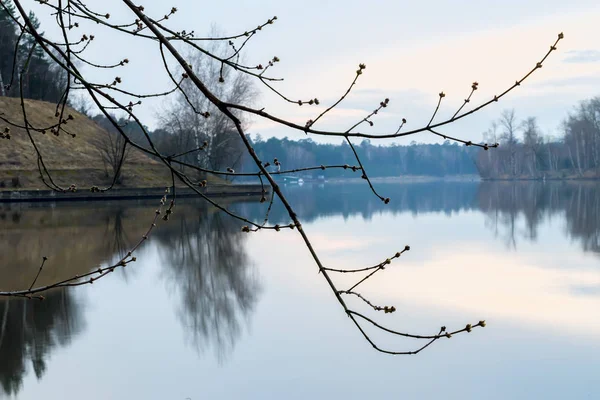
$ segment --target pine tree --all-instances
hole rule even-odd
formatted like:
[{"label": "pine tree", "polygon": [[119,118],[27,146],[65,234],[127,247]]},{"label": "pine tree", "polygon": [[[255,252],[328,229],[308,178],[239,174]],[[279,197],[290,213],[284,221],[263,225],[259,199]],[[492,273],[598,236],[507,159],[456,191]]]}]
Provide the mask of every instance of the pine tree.
[{"label": "pine tree", "polygon": [[[64,74],[54,67],[51,61],[44,51],[42,47],[37,44],[33,35],[26,33],[21,37],[15,58],[15,50],[18,37],[16,24],[11,16],[16,16],[16,9],[10,0],[0,0],[0,2],[4,7],[0,6],[0,80],[6,88],[0,94],[18,98],[21,94],[20,81],[22,79],[23,89],[23,96],[26,98],[56,102],[60,99],[65,86],[62,78]],[[41,24],[33,12],[29,12],[28,18],[35,30],[39,32]],[[13,64],[16,60],[16,65],[13,69]]]},{"label": "pine tree", "polygon": [[0,96],[6,95],[8,91],[4,87],[10,83],[13,69],[14,51],[17,38],[16,27],[11,15],[15,16],[15,8],[10,0],[0,0]]}]

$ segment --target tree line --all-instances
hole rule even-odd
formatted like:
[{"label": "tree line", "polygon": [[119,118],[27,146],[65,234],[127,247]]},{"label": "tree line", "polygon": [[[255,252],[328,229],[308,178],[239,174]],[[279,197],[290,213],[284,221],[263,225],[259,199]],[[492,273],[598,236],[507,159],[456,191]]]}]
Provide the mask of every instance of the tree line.
[{"label": "tree line", "polygon": [[[600,96],[579,103],[560,124],[559,135],[544,134],[540,128],[536,116],[518,120],[515,110],[504,110],[483,134],[483,142],[499,143],[499,147],[487,151],[446,141],[440,144],[426,144],[413,141],[408,145],[374,145],[367,139],[356,145],[355,149],[369,175],[373,177],[398,177],[410,175],[437,176],[478,175],[484,179],[501,179],[508,180],[533,179],[600,178]],[[198,115],[184,115],[181,106],[185,99],[181,99],[167,107],[157,129],[149,133],[160,149],[174,155],[184,153],[178,160],[216,170],[230,168],[244,172],[253,172],[255,168],[251,159],[243,153],[240,142],[222,119],[215,118],[208,127],[205,121],[198,122]],[[309,138],[298,140],[274,137],[264,138],[259,134],[247,135],[260,158],[269,163],[272,171],[282,168],[289,170],[310,166],[356,164],[356,158],[347,142],[334,143],[318,143]],[[351,170],[333,169],[302,172],[303,178],[317,178],[320,174],[327,178],[360,178],[359,172],[353,175]],[[237,82],[231,92],[237,96],[255,96],[253,88],[246,82]],[[92,118],[107,130],[114,131],[105,116],[97,115]],[[130,135],[141,142],[146,140],[132,125]],[[276,159],[280,167],[272,163]],[[126,126],[124,119],[119,122]]]},{"label": "tree line", "polygon": [[[446,141],[442,144],[418,144],[414,141],[409,145],[402,145],[394,144],[390,146],[374,145],[367,139],[358,144],[355,149],[369,175],[375,177],[396,177],[410,175],[440,176],[478,174],[473,159],[477,150]],[[309,139],[294,141],[287,138],[280,139],[272,137],[265,140],[259,135],[251,136],[252,142],[257,153],[261,159],[273,163],[274,157],[286,170],[299,168],[306,166],[335,165],[346,165],[353,166],[357,163],[351,147],[344,140],[339,144],[322,144]],[[347,170],[341,169],[305,173],[312,178],[318,176],[360,178],[360,173],[353,174]],[[247,159],[243,166],[245,170],[251,170],[251,161]]]},{"label": "tree line", "polygon": [[579,103],[561,123],[558,137],[543,134],[535,117],[528,117],[520,121],[517,118],[514,110],[505,110],[497,121],[492,122],[491,126],[484,134],[484,140],[501,143],[495,151],[480,152],[476,159],[477,170],[483,179],[535,179],[600,178],[600,97],[595,97]]},{"label": "tree line", "polygon": [[[27,33],[21,35],[17,25],[4,8],[0,7],[0,96],[21,97],[21,87],[24,98],[54,102],[58,102],[65,93],[67,82],[67,75],[51,61],[40,46],[37,46],[34,37]],[[0,0],[3,5],[14,15],[18,14],[10,0]],[[29,18],[36,29],[40,29],[40,22],[33,12],[29,12]]]}]

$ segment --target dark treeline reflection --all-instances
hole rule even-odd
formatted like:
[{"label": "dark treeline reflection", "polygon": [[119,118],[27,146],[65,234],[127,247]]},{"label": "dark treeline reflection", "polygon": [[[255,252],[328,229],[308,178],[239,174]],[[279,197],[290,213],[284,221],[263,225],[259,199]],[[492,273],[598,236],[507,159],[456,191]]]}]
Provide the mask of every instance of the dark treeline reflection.
[{"label": "dark treeline reflection", "polygon": [[[395,213],[409,212],[414,215],[431,212],[440,212],[448,215],[465,210],[480,211],[486,214],[487,224],[510,247],[516,247],[519,240],[537,241],[540,225],[554,217],[565,221],[565,230],[568,237],[580,242],[584,251],[600,252],[600,182],[560,182],[556,181],[544,182],[452,182],[436,181],[417,183],[385,183],[375,184],[376,189],[383,195],[392,199],[386,206],[370,192],[366,183],[301,186],[293,185],[285,187],[297,212],[305,221],[310,222],[320,217],[341,215],[345,218],[359,215],[368,220],[373,216],[384,212]],[[275,203],[271,215],[272,223],[289,224],[289,218],[281,204]],[[261,209],[249,204],[239,205],[239,210],[251,214],[256,221],[262,219]]]},{"label": "dark treeline reflection", "polygon": [[81,313],[81,308],[69,291],[57,291],[47,294],[45,301],[31,301],[20,299],[2,300],[0,305],[0,393],[16,395],[20,389],[29,364],[39,380],[46,370],[48,357],[55,348],[68,345],[73,337],[83,329],[83,319]]},{"label": "dark treeline reflection", "polygon": [[[0,204],[0,290],[12,290],[26,288],[32,283],[43,257],[48,257],[45,267],[36,284],[43,285],[94,269],[112,259],[130,245],[135,237],[143,234],[144,225],[139,220],[141,211],[111,204],[96,207],[80,204]],[[17,395],[25,375],[32,369],[39,380],[46,371],[48,358],[57,348],[67,346],[73,338],[82,332],[85,325],[84,308],[73,290],[55,290],[45,294],[45,301],[0,298],[0,393]],[[149,215],[147,209],[142,215]]]},{"label": "dark treeline reflection", "polygon": [[[600,184],[596,182],[561,182],[537,183],[517,182],[507,183],[501,182],[495,183],[488,182],[481,184],[478,196],[479,209],[487,215],[489,224],[498,236],[502,236],[509,246],[516,247],[518,240],[522,238],[533,241],[537,241],[539,226],[553,217],[565,222],[565,232],[568,237],[580,243],[584,251],[600,253]],[[518,223],[521,217],[524,221],[525,229],[519,228]]]},{"label": "dark treeline reflection", "polygon": [[[259,283],[249,262],[244,243],[246,236],[235,221],[196,201],[189,201],[178,206],[169,222],[162,222],[145,246],[158,245],[162,274],[169,287],[178,293],[176,311],[185,330],[198,350],[212,346],[220,356],[231,350],[242,331],[244,321],[249,320],[261,292]],[[49,258],[37,282],[42,285],[95,269],[120,257],[146,232],[152,220],[156,203],[121,202],[95,203],[20,204],[0,205],[0,290],[12,290],[29,286],[36,274],[43,255]],[[73,290],[57,291],[47,293],[45,301],[0,298],[0,393],[17,395],[25,375],[32,370],[39,379],[44,374],[49,356],[57,347],[68,345],[72,339],[83,331],[85,310],[77,300],[79,293]],[[138,271],[133,267],[106,279],[129,278],[134,281]]]},{"label": "dark treeline reflection", "polygon": [[158,245],[160,260],[168,286],[176,292],[179,299],[178,315],[194,346],[200,351],[211,346],[219,357],[227,355],[233,348],[242,331],[242,323],[248,320],[254,310],[261,291],[261,287],[246,253],[245,241],[247,234],[241,232],[239,222],[224,214],[200,205],[183,205],[178,208],[174,218],[168,222],[168,229],[157,229],[153,239]]},{"label": "dark treeline reflection", "polygon": [[[391,202],[387,205],[374,196],[367,184],[351,183],[312,185],[289,185],[284,187],[292,205],[301,219],[305,222],[311,222],[320,217],[343,215],[344,219],[353,216],[361,216],[369,221],[372,216],[383,212],[395,214],[403,212],[410,212],[414,215],[426,212],[443,212],[448,215],[463,210],[476,208],[478,186],[479,182],[460,182],[436,181],[432,182],[401,184],[395,183],[374,184],[381,194],[391,198]],[[279,202],[275,202],[271,214],[271,223],[289,224],[290,220],[288,214]],[[259,221],[264,218],[264,208],[259,208],[252,204],[245,203],[236,206],[236,210],[246,214],[252,215],[253,219]]]}]

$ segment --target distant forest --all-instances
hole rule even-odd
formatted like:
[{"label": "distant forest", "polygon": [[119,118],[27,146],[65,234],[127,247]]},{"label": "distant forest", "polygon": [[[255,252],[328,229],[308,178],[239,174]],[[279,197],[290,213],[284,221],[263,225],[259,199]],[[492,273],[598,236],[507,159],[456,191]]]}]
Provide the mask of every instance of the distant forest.
[{"label": "distant forest", "polygon": [[[19,79],[20,71],[26,70],[22,77],[22,83],[23,97],[30,99],[58,102],[64,94],[67,82],[67,75],[47,57],[40,46],[34,46],[35,40],[30,34],[24,34],[21,38],[18,34],[17,25],[4,10],[0,8],[0,96],[21,97],[21,83]],[[31,11],[29,17],[35,28],[39,28],[40,24],[36,16]],[[15,15],[14,6],[10,1],[0,0]]]},{"label": "distant forest", "polygon": [[[482,143],[498,143],[499,147],[486,151],[479,148],[468,147],[447,141],[442,144],[418,144],[414,141],[409,145],[374,146],[367,139],[355,147],[370,177],[398,177],[408,175],[444,176],[478,174],[484,179],[497,180],[600,178],[600,96],[580,102],[567,116],[561,124],[558,138],[542,134],[535,117],[529,117],[519,121],[514,110],[504,110],[501,115],[482,136]],[[344,142],[338,145],[330,144],[318,144],[310,139],[295,141],[273,138],[264,141],[259,135],[252,140],[257,152],[263,160],[270,160],[275,156],[287,170],[306,166],[355,164],[355,158],[349,146]],[[334,170],[326,172],[328,177],[353,176],[345,170]],[[244,167],[251,168],[247,162]]]},{"label": "distant forest", "polygon": [[[479,149],[470,148],[447,141],[442,144],[418,144],[414,141],[408,146],[393,145],[389,146],[375,146],[368,140],[364,140],[355,146],[365,168],[371,177],[397,177],[407,175],[418,175],[437,176],[478,174],[474,160]],[[275,156],[285,170],[309,166],[332,165],[357,165],[355,157],[349,145],[345,142],[338,144],[319,144],[310,139],[293,141],[286,138],[280,139],[272,137],[266,140],[257,135],[251,139],[257,153],[262,160],[272,162]],[[328,177],[348,177],[360,178],[361,174],[357,172],[353,174],[351,170],[337,169],[320,172],[307,175],[324,175]],[[244,170],[252,170],[251,160],[247,160],[243,165]]]}]

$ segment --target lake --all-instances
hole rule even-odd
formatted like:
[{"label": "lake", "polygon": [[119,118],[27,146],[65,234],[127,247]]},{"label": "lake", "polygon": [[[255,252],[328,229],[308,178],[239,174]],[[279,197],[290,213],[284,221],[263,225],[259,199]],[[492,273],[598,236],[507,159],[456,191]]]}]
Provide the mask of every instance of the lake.
[{"label": "lake", "polygon": [[[600,183],[530,182],[515,183],[429,182],[406,184],[376,184],[377,190],[392,200],[387,206],[370,193],[366,184],[295,185],[284,187],[318,253],[328,268],[361,268],[379,263],[410,244],[411,250],[362,284],[360,291],[376,304],[395,306],[395,313],[376,312],[358,298],[346,301],[388,327],[413,333],[435,334],[443,324],[451,331],[484,319],[488,326],[437,341],[418,355],[392,356],[376,352],[346,316],[295,230],[241,232],[243,224],[195,200],[180,200],[170,221],[161,223],[136,254],[137,261],[90,285],[48,293],[45,300],[0,299],[0,398],[17,399],[411,399],[600,399]],[[49,258],[37,283],[46,283],[101,267],[123,255],[147,231],[159,199],[149,202],[0,204],[0,290],[28,287],[45,255]],[[383,347],[408,352],[424,344],[417,340],[380,334],[373,329],[369,331]],[[227,201],[227,207],[262,222],[265,205],[254,199],[245,202]],[[280,204],[273,205],[271,223],[290,223]],[[342,287],[356,278],[345,276],[332,276]]]}]

